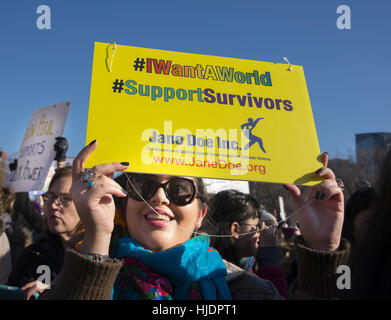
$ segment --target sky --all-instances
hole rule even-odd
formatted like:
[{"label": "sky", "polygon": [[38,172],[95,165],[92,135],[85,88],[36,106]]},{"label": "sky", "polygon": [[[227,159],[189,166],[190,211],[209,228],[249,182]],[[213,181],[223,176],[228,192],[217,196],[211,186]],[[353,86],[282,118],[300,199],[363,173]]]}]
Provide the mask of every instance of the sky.
[{"label": "sky", "polygon": [[[292,64],[303,65],[321,152],[329,152],[330,158],[338,157],[347,158],[355,154],[355,133],[391,132],[391,44],[390,40],[391,22],[391,2],[387,0],[317,0],[276,0],[272,1],[256,0],[203,0],[191,1],[181,0],[149,1],[114,0],[110,1],[70,0],[64,1],[2,0],[0,12],[0,148],[10,154],[18,151],[30,118],[36,109],[63,101],[72,101],[64,134],[70,145],[67,156],[75,157],[85,144],[89,103],[94,41],[157,49],[271,62],[284,63],[283,57],[287,57]],[[51,30],[38,30],[36,23],[40,15],[36,12],[39,5],[48,5],[51,11]],[[339,30],[336,23],[339,16],[336,9],[341,5],[349,6],[351,13],[351,29]]]}]

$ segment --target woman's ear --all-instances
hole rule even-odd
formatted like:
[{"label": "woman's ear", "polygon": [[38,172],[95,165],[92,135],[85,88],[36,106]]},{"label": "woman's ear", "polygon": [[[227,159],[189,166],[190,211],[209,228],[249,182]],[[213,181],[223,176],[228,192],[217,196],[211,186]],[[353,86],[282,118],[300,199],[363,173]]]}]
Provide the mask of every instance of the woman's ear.
[{"label": "woman's ear", "polygon": [[203,220],[206,214],[207,210],[207,206],[205,205],[201,211],[199,219],[198,219],[196,228],[197,230],[201,227],[202,223]]},{"label": "woman's ear", "polygon": [[236,239],[238,239],[239,238],[240,226],[238,222],[233,222],[230,226],[230,232],[232,236]]}]

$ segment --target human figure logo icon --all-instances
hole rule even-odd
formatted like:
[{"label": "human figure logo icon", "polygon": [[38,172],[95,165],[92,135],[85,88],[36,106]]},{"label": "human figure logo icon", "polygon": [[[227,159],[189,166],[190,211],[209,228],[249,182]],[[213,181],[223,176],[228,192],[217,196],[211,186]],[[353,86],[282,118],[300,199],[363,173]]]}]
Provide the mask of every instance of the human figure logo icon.
[{"label": "human figure logo icon", "polygon": [[263,146],[263,141],[260,137],[256,136],[252,133],[252,131],[256,126],[260,120],[265,119],[263,118],[257,118],[254,122],[253,118],[248,118],[248,122],[241,125],[241,128],[245,136],[250,140],[248,144],[244,146],[244,150],[246,150],[250,148],[253,144],[258,143],[259,146],[261,150],[265,153],[267,153],[266,152]]}]

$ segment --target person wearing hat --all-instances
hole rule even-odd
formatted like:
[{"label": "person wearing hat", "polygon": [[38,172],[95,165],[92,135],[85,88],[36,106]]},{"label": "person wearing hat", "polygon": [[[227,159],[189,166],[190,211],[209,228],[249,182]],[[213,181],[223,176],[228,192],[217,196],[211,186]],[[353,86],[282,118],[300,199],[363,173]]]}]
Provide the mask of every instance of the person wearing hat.
[{"label": "person wearing hat", "polygon": [[286,274],[284,270],[280,265],[280,256],[281,258],[279,243],[277,234],[278,230],[277,228],[278,224],[275,216],[265,210],[262,210],[260,220],[265,226],[260,232],[260,237],[259,246],[255,258],[257,265],[256,274],[260,277],[272,281],[279,290],[280,294],[286,298],[288,297],[288,287],[286,279]]}]

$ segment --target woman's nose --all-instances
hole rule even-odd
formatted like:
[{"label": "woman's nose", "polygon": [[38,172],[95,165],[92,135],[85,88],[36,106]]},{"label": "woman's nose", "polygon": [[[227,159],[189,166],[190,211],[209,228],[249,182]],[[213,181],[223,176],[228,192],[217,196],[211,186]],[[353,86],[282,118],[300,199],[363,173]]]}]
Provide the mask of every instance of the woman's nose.
[{"label": "woman's nose", "polygon": [[165,192],[162,187],[159,187],[155,193],[151,200],[152,203],[160,204],[164,204],[168,205],[170,202],[165,193]]},{"label": "woman's nose", "polygon": [[60,206],[60,203],[58,198],[56,198],[51,202],[50,207],[53,210],[58,210]]}]

